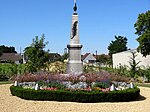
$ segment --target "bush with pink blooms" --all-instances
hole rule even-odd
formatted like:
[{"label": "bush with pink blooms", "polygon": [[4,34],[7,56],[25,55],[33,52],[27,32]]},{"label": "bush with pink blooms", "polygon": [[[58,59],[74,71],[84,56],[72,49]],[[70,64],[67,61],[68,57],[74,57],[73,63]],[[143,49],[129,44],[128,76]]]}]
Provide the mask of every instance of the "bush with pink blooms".
[{"label": "bush with pink blooms", "polygon": [[[93,74],[91,73],[77,75],[73,74],[51,74],[47,73],[37,74],[27,74],[18,76],[13,80],[18,81],[19,85],[25,88],[27,88],[27,86],[27,85],[31,86],[29,87],[28,88],[35,88],[32,86],[35,86],[35,83],[38,83],[40,87],[38,87],[42,90],[59,90],[76,91],[89,91],[87,92],[93,91],[106,92],[110,91],[110,87],[112,83],[112,81],[119,81],[117,80],[124,82],[128,82],[129,80],[128,78],[114,74],[111,74],[105,71],[101,71],[101,72]],[[31,82],[34,82],[34,84],[31,84]]]},{"label": "bush with pink blooms", "polygon": [[72,74],[52,74],[45,72],[47,73],[41,73],[35,74],[27,73],[29,74],[20,75],[16,77],[13,79],[14,81],[23,82],[31,82],[46,81],[64,81],[79,82],[103,82],[107,80],[114,81],[116,81],[129,82],[129,78],[115,74],[104,71],[101,71],[101,72],[93,74],[91,73],[82,74],[78,75]]}]

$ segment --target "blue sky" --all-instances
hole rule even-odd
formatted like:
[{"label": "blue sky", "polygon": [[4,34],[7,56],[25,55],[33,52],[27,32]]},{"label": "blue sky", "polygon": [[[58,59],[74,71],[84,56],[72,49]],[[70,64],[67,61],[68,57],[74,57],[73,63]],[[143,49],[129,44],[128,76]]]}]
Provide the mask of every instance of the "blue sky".
[{"label": "blue sky", "polygon": [[[46,48],[52,52],[56,52],[62,54],[65,48],[69,42],[71,28],[71,22],[73,11],[73,0],[0,0],[0,45],[12,46],[16,47],[16,51],[20,52],[20,46],[23,52],[23,49],[31,44],[34,37],[37,36],[41,37],[44,32],[45,35],[45,40],[50,42]],[[108,53],[107,46],[108,48],[109,43],[113,40],[115,35],[119,36],[124,36],[128,38],[128,47],[132,49],[138,46],[137,40],[136,42],[137,35],[135,35],[134,23],[136,22],[137,18],[140,13],[144,13],[150,9],[150,0],[77,0],[78,12],[79,18],[80,38],[80,42],[83,46],[82,53],[88,52],[95,53],[96,49],[98,52],[98,54],[104,53]]]}]

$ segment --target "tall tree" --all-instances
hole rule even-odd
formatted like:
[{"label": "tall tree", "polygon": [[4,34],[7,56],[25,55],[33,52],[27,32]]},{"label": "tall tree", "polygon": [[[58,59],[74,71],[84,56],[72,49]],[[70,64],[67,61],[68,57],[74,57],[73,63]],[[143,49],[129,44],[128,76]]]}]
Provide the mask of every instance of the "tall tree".
[{"label": "tall tree", "polygon": [[134,26],[136,30],[135,35],[136,33],[139,37],[137,39],[138,43],[139,41],[138,51],[142,53],[145,57],[150,54],[150,11],[145,12],[147,13],[143,13],[139,14],[138,18],[135,24],[134,25]]},{"label": "tall tree", "polygon": [[27,62],[30,72],[37,72],[35,71],[42,69],[40,68],[45,68],[47,60],[48,62],[49,60],[49,54],[48,52],[50,51],[45,51],[44,49],[48,43],[49,42],[46,42],[44,43],[45,38],[44,33],[40,39],[39,40],[38,36],[36,36],[32,43],[29,47],[26,47],[24,51],[26,56],[27,56],[29,61]]},{"label": "tall tree", "polygon": [[0,54],[5,53],[18,53],[15,51],[15,47],[10,47],[3,45],[1,45],[0,48]]},{"label": "tall tree", "polygon": [[119,37],[115,36],[115,40],[113,42],[112,40],[109,46],[108,45],[109,55],[112,56],[112,54],[124,51],[128,50],[127,49],[127,38],[122,36],[117,36]]}]

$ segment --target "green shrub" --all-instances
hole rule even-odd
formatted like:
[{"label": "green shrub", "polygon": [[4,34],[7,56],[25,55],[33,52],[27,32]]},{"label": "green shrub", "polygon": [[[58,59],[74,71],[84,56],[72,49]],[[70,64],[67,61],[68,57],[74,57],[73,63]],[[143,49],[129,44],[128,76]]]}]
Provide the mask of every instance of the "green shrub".
[{"label": "green shrub", "polygon": [[0,73],[0,81],[8,81],[10,79],[5,75],[1,75]]},{"label": "green shrub", "polygon": [[51,82],[39,81],[38,83],[40,86],[53,87],[58,89],[61,90],[65,89],[65,85],[61,84],[60,82],[52,81]]},{"label": "green shrub", "polygon": [[97,83],[93,85],[93,87],[106,88],[110,87],[109,83],[101,82],[95,82]]},{"label": "green shrub", "polygon": [[59,101],[63,101],[80,102],[90,103],[99,102],[116,102],[131,101],[135,100],[139,97],[140,93],[140,89],[138,88],[124,90],[120,91],[104,92],[92,92],[76,91],[74,92],[63,90],[50,91],[46,90],[40,90],[24,89],[20,87],[11,86],[10,89],[12,95],[19,97],[23,99],[30,100],[38,100]]},{"label": "green shrub", "polygon": [[3,63],[1,64],[0,65],[0,80],[4,80],[3,81],[7,79],[8,80],[9,79],[13,76],[23,74],[27,72],[28,72],[26,64],[15,64],[7,63]]},{"label": "green shrub", "polygon": [[130,75],[130,71],[126,69],[128,68],[124,66],[120,66],[119,68],[115,68],[107,67],[101,67],[101,69],[109,72],[109,73],[113,73],[118,74],[120,75],[129,77]]}]

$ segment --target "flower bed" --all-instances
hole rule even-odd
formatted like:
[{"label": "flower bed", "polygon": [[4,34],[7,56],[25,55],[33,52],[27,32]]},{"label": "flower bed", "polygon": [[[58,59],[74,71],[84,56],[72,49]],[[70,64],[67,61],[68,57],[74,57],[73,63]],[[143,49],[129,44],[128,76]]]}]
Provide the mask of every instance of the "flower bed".
[{"label": "flower bed", "polygon": [[113,74],[109,74],[108,72],[103,71],[97,74],[79,74],[81,75],[73,74],[75,75],[69,74],[27,74],[22,76],[16,77],[14,86],[11,86],[10,90],[11,90],[12,95],[14,95],[24,99],[35,100],[41,100],[60,101],[64,101],[85,102],[108,102],[127,101],[131,101],[136,99],[139,95],[140,90],[138,88],[134,87],[133,83],[128,83],[128,79],[118,75]]},{"label": "flower bed", "polygon": [[118,91],[101,92],[97,91],[72,91],[62,90],[58,90],[54,88],[49,90],[43,90],[25,89],[24,88],[17,86],[11,86],[10,89],[12,95],[19,97],[23,99],[30,100],[36,100],[45,101],[43,100],[50,101],[63,101],[80,102],[92,103],[97,102],[116,102],[131,101],[135,100],[139,97],[140,93],[140,89],[136,87],[132,88],[134,89],[129,89]]}]

